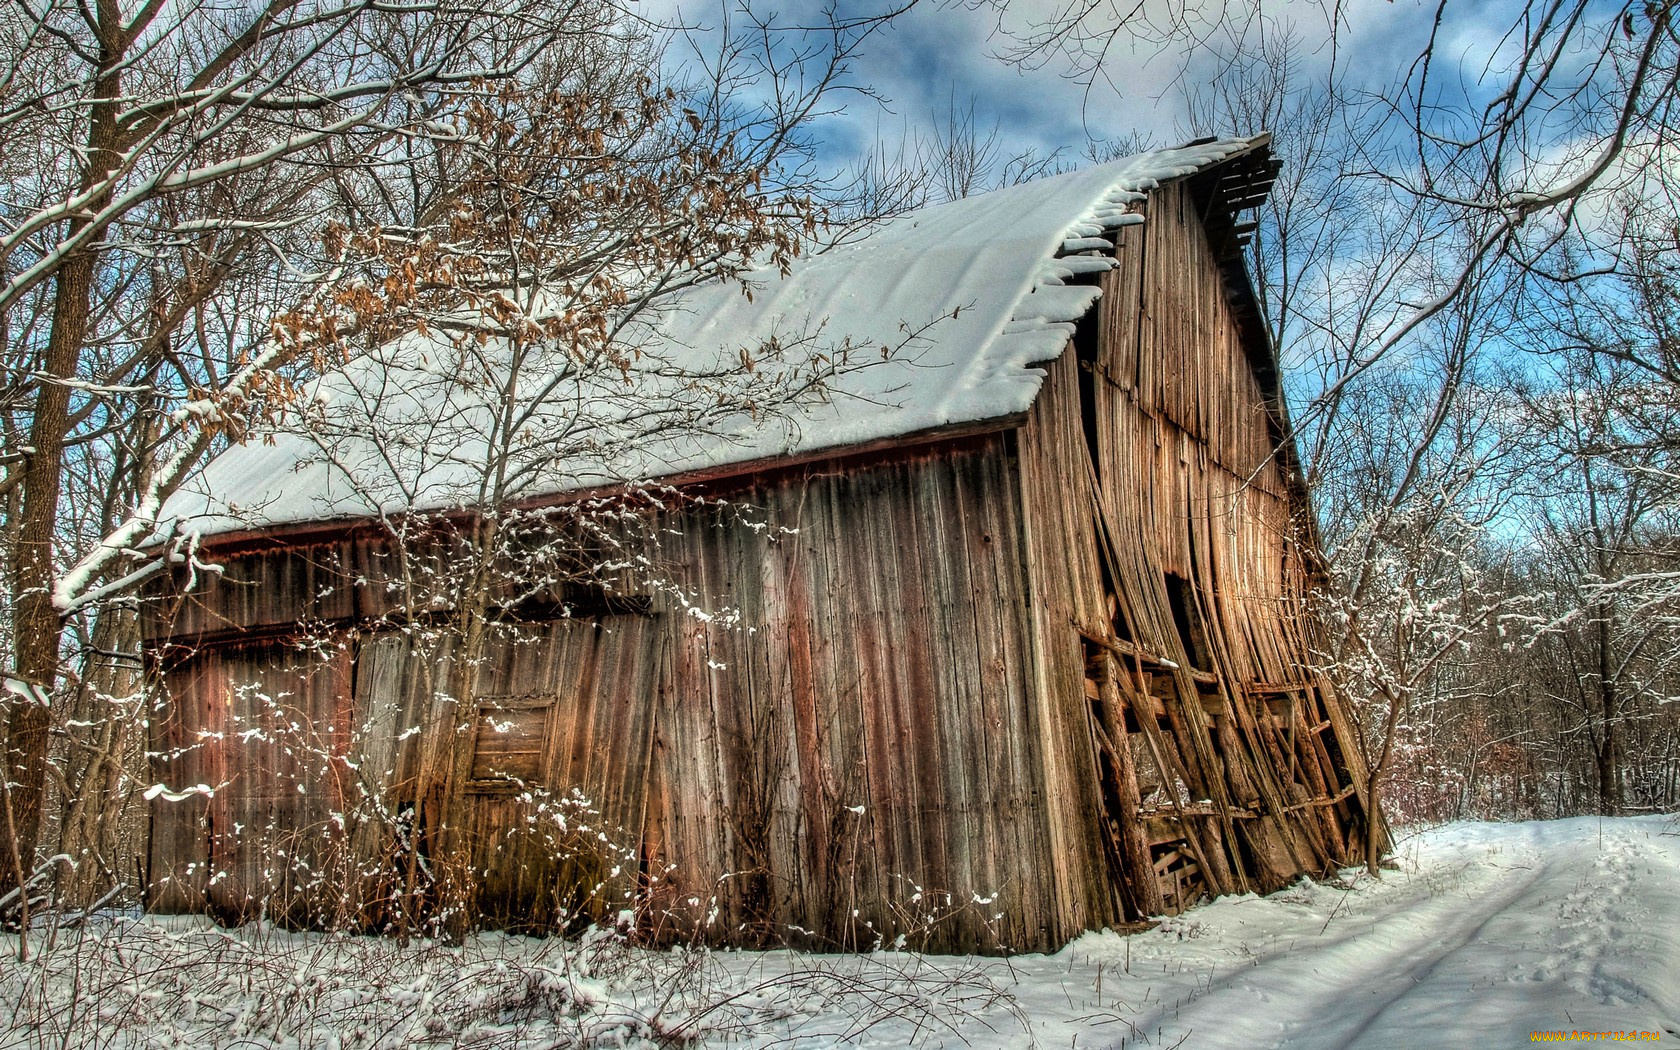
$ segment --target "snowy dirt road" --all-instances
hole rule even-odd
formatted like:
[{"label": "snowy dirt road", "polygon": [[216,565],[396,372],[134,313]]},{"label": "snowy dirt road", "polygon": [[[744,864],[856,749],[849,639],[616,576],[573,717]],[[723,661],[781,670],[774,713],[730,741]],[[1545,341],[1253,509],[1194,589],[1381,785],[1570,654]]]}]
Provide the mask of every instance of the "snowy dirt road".
[{"label": "snowy dirt road", "polygon": [[[952,1031],[919,1033],[928,1045],[990,1047],[1376,1048],[1532,1046],[1535,1032],[1628,1034],[1633,1042],[1680,1047],[1680,823],[1670,816],[1632,819],[1453,825],[1423,833],[1400,844],[1401,870],[1377,882],[1359,876],[1349,888],[1308,882],[1270,897],[1225,898],[1140,935],[1089,934],[1057,955],[1023,957],[985,969],[1014,1005],[951,1018]],[[848,1045],[900,1046],[914,1033],[887,1026],[843,1041]],[[764,1038],[812,1046],[795,1025]]]},{"label": "snowy dirt road", "polygon": [[[1150,1017],[1169,1045],[1182,1033],[1186,1046],[1307,1048],[1505,1045],[1530,1042],[1534,1031],[1646,1031],[1680,1045],[1680,836],[1665,822],[1575,821],[1447,828],[1426,836],[1410,849],[1408,876],[1334,900],[1335,890],[1308,893],[1302,924],[1274,912],[1279,899],[1224,902],[1191,918],[1254,962],[1220,972],[1194,1000]],[[1328,899],[1332,912],[1315,928],[1311,919]],[[1266,912],[1262,919],[1248,917],[1256,904]]]}]

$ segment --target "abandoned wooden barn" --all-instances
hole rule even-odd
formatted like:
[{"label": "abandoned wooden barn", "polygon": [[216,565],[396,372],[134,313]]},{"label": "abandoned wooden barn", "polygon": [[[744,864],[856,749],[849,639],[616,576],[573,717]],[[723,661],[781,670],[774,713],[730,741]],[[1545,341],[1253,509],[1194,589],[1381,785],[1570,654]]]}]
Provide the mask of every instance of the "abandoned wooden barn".
[{"label": "abandoned wooden barn", "polygon": [[[201,492],[171,505],[220,574],[182,569],[154,592],[147,638],[168,697],[153,725],[156,782],[147,893],[149,909],[334,922],[333,906],[375,925],[392,880],[434,878],[414,815],[432,789],[464,863],[474,923],[521,927],[632,912],[648,936],[862,948],[897,940],[940,951],[1053,950],[1083,931],[1184,908],[1204,895],[1272,888],[1357,858],[1369,819],[1358,727],[1310,661],[1311,525],[1286,426],[1276,362],[1242,261],[1243,213],[1263,201],[1277,168],[1265,137],[1194,144],[913,213],[803,264],[753,297],[674,321],[697,331],[761,337],[798,311],[821,320],[871,313],[891,331],[918,305],[955,320],[926,330],[909,373],[880,381],[892,394],[813,406],[848,421],[665,460],[670,482],[709,499],[662,510],[660,565],[674,583],[606,601],[523,608],[490,643],[466,720],[427,716],[441,702],[414,615],[392,616],[396,558],[370,510],[326,501],[325,466],[283,441],[236,446],[214,463]],[[566,834],[612,845],[589,864],[554,846],[554,808],[572,807]],[[384,824],[346,816],[380,798]]]}]

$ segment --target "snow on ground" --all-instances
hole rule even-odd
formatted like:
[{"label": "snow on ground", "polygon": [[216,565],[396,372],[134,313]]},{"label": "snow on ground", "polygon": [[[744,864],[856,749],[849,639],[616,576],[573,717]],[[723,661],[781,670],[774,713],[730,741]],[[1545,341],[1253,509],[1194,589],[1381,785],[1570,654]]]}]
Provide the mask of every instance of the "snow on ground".
[{"label": "snow on ground", "polygon": [[399,946],[385,940],[292,934],[261,928],[224,931],[183,920],[110,920],[38,945],[30,962],[0,961],[0,1047],[55,1046],[283,1048],[640,1046],[1090,1048],[1517,1046],[1541,1031],[1680,1046],[1680,819],[1669,817],[1442,826],[1401,842],[1398,870],[1375,882],[1356,872],[1271,895],[1224,898],[1135,936],[1089,933],[1056,955],[971,960],[886,951],[864,956],[636,950],[605,934],[580,942],[485,936],[461,948]]},{"label": "snow on ground", "polygon": [[[1533,1031],[1646,1031],[1680,1045],[1680,821],[1664,817],[1614,820],[1592,818],[1515,824],[1453,824],[1409,839],[1399,849],[1402,870],[1376,882],[1359,877],[1348,890],[1308,882],[1265,898],[1229,897],[1169,921],[1145,937],[1090,934],[1049,960],[1016,960],[1022,979],[1017,995],[1040,1046],[1296,1047],[1509,1046],[1530,1042]],[[972,1045],[1014,1046],[1005,1038]]]}]

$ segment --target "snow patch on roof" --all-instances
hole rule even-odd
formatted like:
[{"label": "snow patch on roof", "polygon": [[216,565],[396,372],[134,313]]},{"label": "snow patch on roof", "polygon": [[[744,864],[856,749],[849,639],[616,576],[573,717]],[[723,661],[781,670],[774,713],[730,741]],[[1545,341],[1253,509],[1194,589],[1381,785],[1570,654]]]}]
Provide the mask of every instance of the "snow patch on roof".
[{"label": "snow patch on roof", "polygon": [[[751,300],[736,283],[717,282],[688,289],[666,306],[639,339],[651,368],[628,389],[599,377],[580,379],[552,409],[532,415],[533,434],[574,428],[580,404],[601,415],[583,439],[569,444],[535,442],[521,462],[520,498],[812,452],[1023,413],[1032,405],[1046,374],[1037,366],[1056,358],[1100,291],[1066,281],[1113,267],[1112,257],[1069,253],[1113,250],[1112,231],[1144,219],[1133,208],[1163,181],[1192,173],[1249,147],[1241,138],[1154,152],[905,214],[797,263],[785,278],[772,272],[750,275]],[[487,387],[463,387],[445,342],[416,335],[383,347],[319,381],[312,430],[298,425],[259,432],[216,458],[163,507],[164,527],[206,534],[400,511],[446,509],[474,504],[486,449],[479,435],[496,404]],[[773,339],[816,353],[846,347],[859,356],[899,347],[889,360],[845,372],[830,383],[823,399],[754,418],[747,414],[686,433],[681,426],[629,443],[617,440],[652,399],[683,396],[683,390],[661,388],[658,362],[699,370],[725,366]]]}]

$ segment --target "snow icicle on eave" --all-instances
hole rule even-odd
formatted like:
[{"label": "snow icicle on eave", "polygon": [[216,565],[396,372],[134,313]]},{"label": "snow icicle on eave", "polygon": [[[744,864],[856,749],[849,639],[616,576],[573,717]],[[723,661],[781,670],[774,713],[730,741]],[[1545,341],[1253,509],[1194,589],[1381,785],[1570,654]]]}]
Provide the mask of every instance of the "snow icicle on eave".
[{"label": "snow icicle on eave", "polygon": [[[1107,272],[1117,266],[1115,232],[1127,226],[1142,224],[1147,217],[1135,208],[1147,200],[1147,191],[1160,187],[1160,178],[1122,179],[1068,227],[1056,255],[1038,262],[1030,287],[1016,303],[1010,317],[994,342],[989,355],[1000,368],[1030,377],[1035,395],[1045,373],[1035,367],[1059,357],[1075,333],[1077,325],[1102,294],[1097,285],[1067,285],[1068,279]],[[1180,174],[1191,174],[1206,164],[1188,164]]]}]

